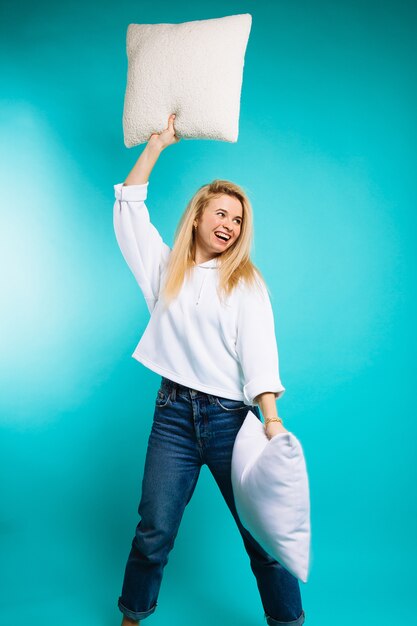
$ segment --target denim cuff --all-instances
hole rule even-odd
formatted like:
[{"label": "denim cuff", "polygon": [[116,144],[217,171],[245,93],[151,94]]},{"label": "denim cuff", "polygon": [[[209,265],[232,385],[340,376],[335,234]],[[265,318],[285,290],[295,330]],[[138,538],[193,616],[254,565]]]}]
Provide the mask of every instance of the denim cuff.
[{"label": "denim cuff", "polygon": [[268,625],[269,626],[279,626],[285,624],[285,625],[296,626],[300,626],[304,623],[305,619],[305,613],[303,609],[302,612],[298,619],[290,621],[279,621],[271,617],[265,612],[264,614],[264,618],[265,618]]},{"label": "denim cuff", "polygon": [[139,612],[135,612],[128,609],[121,603],[121,598],[119,598],[118,603],[118,607],[123,614],[132,619],[137,621],[141,620],[145,618],[154,612],[157,606],[156,602],[151,608],[146,611]]}]

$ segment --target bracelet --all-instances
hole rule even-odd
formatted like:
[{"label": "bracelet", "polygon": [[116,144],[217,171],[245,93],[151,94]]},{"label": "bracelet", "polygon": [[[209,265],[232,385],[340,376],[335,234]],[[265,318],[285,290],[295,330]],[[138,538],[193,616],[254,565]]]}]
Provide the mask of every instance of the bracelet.
[{"label": "bracelet", "polygon": [[282,419],[278,417],[273,417],[275,418],[266,418],[265,421],[265,427],[267,426],[269,422],[279,422],[283,423],[283,421]]}]

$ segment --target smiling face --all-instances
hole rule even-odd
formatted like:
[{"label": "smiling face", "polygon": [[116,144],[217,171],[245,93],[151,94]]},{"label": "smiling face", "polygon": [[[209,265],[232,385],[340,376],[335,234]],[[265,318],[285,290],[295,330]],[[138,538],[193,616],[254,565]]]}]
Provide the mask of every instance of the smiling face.
[{"label": "smiling face", "polygon": [[243,217],[243,212],[242,205],[239,199],[234,196],[224,194],[216,198],[211,198],[198,222],[193,222],[198,225],[195,230],[196,244],[195,263],[198,264],[207,261],[220,254],[232,246],[240,234]]}]

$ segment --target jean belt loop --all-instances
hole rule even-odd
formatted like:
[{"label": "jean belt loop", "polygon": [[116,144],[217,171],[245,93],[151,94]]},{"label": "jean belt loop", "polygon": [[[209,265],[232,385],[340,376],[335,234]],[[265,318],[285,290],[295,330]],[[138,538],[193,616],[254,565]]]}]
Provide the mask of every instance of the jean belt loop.
[{"label": "jean belt loop", "polygon": [[176,382],[172,382],[171,389],[171,401],[175,402],[176,398],[177,385]]}]

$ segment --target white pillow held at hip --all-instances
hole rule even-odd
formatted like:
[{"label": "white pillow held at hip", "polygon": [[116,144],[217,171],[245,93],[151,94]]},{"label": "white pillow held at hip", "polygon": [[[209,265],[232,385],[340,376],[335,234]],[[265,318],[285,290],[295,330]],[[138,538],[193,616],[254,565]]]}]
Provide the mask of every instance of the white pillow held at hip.
[{"label": "white pillow held at hip", "polygon": [[281,433],[269,438],[265,432],[264,425],[252,411],[248,411],[246,418],[236,437],[232,455],[231,477],[236,507],[241,523],[264,549],[291,573],[303,582],[307,582],[309,573],[310,553],[310,507],[309,484],[303,449],[299,441],[292,432]]}]

